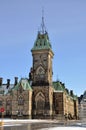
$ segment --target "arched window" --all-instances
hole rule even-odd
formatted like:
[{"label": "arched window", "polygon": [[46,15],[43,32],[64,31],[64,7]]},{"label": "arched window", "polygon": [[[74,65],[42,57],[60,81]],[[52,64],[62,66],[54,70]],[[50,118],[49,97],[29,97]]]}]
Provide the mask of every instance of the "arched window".
[{"label": "arched window", "polygon": [[6,100],[6,105],[11,105],[11,101],[8,97]]},{"label": "arched window", "polygon": [[37,68],[39,69],[36,70],[37,78],[38,80],[43,81],[45,80],[45,71],[43,67],[41,66]]},{"label": "arched window", "polygon": [[43,114],[44,113],[45,105],[45,98],[42,92],[39,92],[36,96],[35,100],[36,104],[36,109],[38,114]]},{"label": "arched window", "polygon": [[45,74],[45,71],[43,67],[41,66],[39,67],[38,68],[36,72],[36,74]]},{"label": "arched window", "polygon": [[18,101],[18,105],[24,105],[24,99],[20,96],[19,95]]}]

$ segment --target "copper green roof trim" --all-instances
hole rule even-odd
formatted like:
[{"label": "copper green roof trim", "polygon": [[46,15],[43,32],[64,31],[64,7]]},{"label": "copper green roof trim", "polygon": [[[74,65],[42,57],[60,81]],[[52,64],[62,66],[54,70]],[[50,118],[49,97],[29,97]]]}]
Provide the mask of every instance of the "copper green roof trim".
[{"label": "copper green roof trim", "polygon": [[21,85],[23,89],[24,90],[32,90],[32,89],[29,83],[28,79],[21,79],[19,83],[12,89],[14,90],[18,90]]},{"label": "copper green roof trim", "polygon": [[67,96],[70,97],[72,98],[70,99],[77,100],[77,96],[75,95],[72,96],[67,92],[65,87],[64,84],[58,81],[54,82],[53,83],[54,88],[58,93],[58,91],[65,92],[66,92]]},{"label": "copper green roof trim", "polygon": [[43,34],[42,34],[39,32],[37,36],[37,38],[32,49],[32,50],[36,50],[47,49],[51,49],[52,51],[52,48],[49,40],[48,33],[46,32]]},{"label": "copper green roof trim", "polygon": [[74,95],[73,98],[74,100],[78,100],[78,99],[77,95]]},{"label": "copper green roof trim", "polygon": [[86,89],[83,96],[83,98],[86,98]]},{"label": "copper green roof trim", "polygon": [[61,82],[53,82],[54,89],[57,91],[63,91],[63,93],[65,89],[64,88],[60,83]]}]

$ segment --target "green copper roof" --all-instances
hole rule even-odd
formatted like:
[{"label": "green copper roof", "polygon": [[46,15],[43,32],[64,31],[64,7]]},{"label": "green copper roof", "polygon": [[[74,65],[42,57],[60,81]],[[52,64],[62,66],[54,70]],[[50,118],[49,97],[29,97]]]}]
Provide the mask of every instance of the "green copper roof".
[{"label": "green copper roof", "polygon": [[37,36],[37,38],[32,49],[32,50],[36,50],[47,49],[52,49],[49,39],[48,34],[47,32],[43,33],[39,32]]},{"label": "green copper roof", "polygon": [[29,83],[28,79],[21,79],[19,83],[12,89],[14,90],[18,90],[21,85],[23,89],[24,90],[32,90],[32,89]]},{"label": "green copper roof", "polygon": [[64,83],[63,83],[59,81],[55,81],[57,82],[53,82],[54,90],[57,92],[66,92],[66,94],[67,96],[72,98],[73,100],[77,100],[77,95],[72,94],[74,95],[71,96],[67,91],[67,87],[66,89]]},{"label": "green copper roof", "polygon": [[76,100],[78,100],[78,96],[77,95],[73,95],[73,99]]},{"label": "green copper roof", "polygon": [[84,99],[86,99],[86,91],[85,89],[83,96]]},{"label": "green copper roof", "polygon": [[61,91],[64,92],[64,90],[65,90],[63,85],[58,81],[57,82],[53,82],[54,89],[57,91]]},{"label": "green copper roof", "polygon": [[[43,49],[49,49],[52,50],[52,47],[51,47],[50,41],[49,41],[48,33],[47,34],[46,27],[45,28],[44,17],[42,13],[42,23],[41,23],[41,27],[38,32],[37,38],[31,51],[33,51],[33,50],[43,50]],[[43,12],[42,12],[43,13]]]}]

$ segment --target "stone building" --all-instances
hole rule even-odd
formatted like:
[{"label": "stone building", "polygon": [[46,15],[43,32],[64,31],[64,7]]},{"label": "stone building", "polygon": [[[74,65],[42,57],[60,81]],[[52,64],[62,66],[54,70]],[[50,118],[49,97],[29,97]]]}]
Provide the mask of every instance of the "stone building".
[{"label": "stone building", "polygon": [[53,71],[52,66],[52,61],[54,54],[52,48],[47,31],[45,29],[44,23],[44,19],[42,16],[42,23],[41,30],[38,32],[36,40],[32,49],[31,49],[33,61],[31,69],[29,74],[29,78],[21,78],[19,82],[17,77],[15,77],[15,81],[14,84],[10,84],[10,80],[8,78],[7,83],[8,84],[3,84],[2,81],[4,79],[0,78],[0,108],[4,108],[5,109],[4,114],[4,116],[8,116],[12,118],[39,118],[43,119],[48,118],[54,119],[55,118],[60,119],[58,118],[63,118],[65,117],[70,119],[79,117],[78,116],[78,101],[76,96],[74,95],[72,89],[69,93],[69,91],[62,82],[58,81],[54,82],[52,80]]},{"label": "stone building", "polygon": [[64,117],[70,119],[75,119],[73,118],[77,119],[78,117],[78,103],[77,96],[74,95],[73,90],[70,90],[70,93],[69,91],[65,86],[65,84],[61,82],[57,81],[58,82],[53,82],[54,88],[54,94],[53,98],[54,108],[54,118],[55,118],[59,119]]},{"label": "stone building", "polygon": [[86,120],[86,92],[85,90],[84,94],[79,97],[79,111],[78,109],[79,113],[79,119],[84,120]]}]

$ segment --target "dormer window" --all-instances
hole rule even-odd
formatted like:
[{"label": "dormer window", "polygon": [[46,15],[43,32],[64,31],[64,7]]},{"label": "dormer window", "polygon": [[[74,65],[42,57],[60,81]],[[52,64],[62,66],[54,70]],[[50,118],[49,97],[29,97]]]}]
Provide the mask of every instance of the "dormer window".
[{"label": "dormer window", "polygon": [[44,41],[44,47],[46,45]]}]

